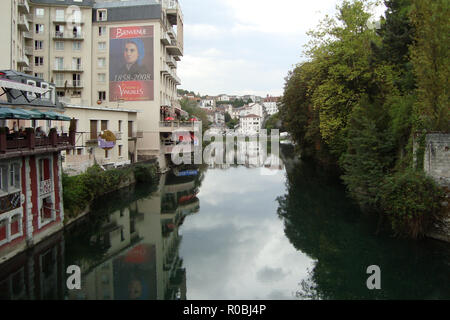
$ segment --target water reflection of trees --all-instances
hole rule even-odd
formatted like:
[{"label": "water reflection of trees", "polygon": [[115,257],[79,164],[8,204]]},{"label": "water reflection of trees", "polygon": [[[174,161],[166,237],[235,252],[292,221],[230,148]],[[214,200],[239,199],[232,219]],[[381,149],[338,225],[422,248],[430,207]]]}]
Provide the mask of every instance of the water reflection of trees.
[{"label": "water reflection of trees", "polygon": [[[302,162],[297,164],[287,175],[288,194],[278,199],[279,204],[278,213],[284,222],[286,235],[295,247],[317,261],[310,272],[309,277],[299,283],[298,297],[312,299],[403,299],[450,298],[450,276],[449,272],[450,258],[450,249],[444,244],[432,241],[416,242],[390,238],[384,235],[375,235],[376,221],[362,215],[356,206],[346,197],[344,189],[333,176],[309,163]],[[369,265],[377,265],[381,267],[382,290],[369,291],[366,286],[367,275],[366,270]]]}]

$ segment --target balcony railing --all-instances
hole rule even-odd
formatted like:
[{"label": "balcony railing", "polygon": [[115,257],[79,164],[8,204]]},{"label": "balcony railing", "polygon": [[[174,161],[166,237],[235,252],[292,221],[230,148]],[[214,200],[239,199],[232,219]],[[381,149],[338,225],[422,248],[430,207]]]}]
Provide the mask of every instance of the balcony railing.
[{"label": "balcony railing", "polygon": [[19,29],[23,31],[28,32],[30,31],[29,23],[25,15],[21,15],[19,19],[18,24]]},{"label": "balcony railing", "polygon": [[18,63],[19,65],[23,66],[28,67],[30,66],[30,62],[27,56],[25,55],[23,55],[23,56],[19,58]]},{"label": "balcony railing", "polygon": [[55,64],[53,70],[56,71],[76,72],[83,72],[83,65],[81,64],[76,65],[66,66],[59,64]]},{"label": "balcony railing", "polygon": [[31,56],[33,55],[33,47],[31,46],[26,46],[24,52],[25,50],[25,54]]},{"label": "balcony railing", "polygon": [[59,32],[57,31],[53,33],[53,38],[58,39],[84,39],[84,32]]},{"label": "balcony railing", "polygon": [[51,194],[53,191],[53,184],[51,179],[49,179],[40,182],[40,195],[44,195]]},{"label": "balcony railing", "polygon": [[168,33],[163,31],[161,37],[161,42],[165,45],[169,45],[171,41],[171,39],[168,34]]},{"label": "balcony railing", "polygon": [[23,135],[18,134],[20,133],[6,134],[8,130],[0,130],[0,159],[15,156],[18,154],[35,153],[42,149],[47,150],[50,148],[57,148],[61,150],[74,148],[75,144],[75,131],[72,131],[68,134],[58,135],[56,131],[50,131],[49,136],[36,136],[35,131],[28,131]]},{"label": "balcony railing", "polygon": [[194,122],[190,122],[172,121],[160,121],[160,129],[165,129],[163,128],[169,129],[173,129],[184,128],[189,130],[193,130],[195,125],[194,126]]},{"label": "balcony railing", "polygon": [[19,0],[18,3],[18,8],[20,12],[25,14],[29,14],[30,10],[29,5],[27,0]]}]

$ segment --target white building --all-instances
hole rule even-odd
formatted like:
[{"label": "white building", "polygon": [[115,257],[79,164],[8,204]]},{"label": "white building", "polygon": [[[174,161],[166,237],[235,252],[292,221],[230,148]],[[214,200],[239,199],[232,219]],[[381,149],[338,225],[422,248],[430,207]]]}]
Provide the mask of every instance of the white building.
[{"label": "white building", "polygon": [[230,97],[229,96],[224,94],[225,95],[219,95],[218,97],[218,101],[230,101]]},{"label": "white building", "polygon": [[278,108],[277,103],[278,98],[266,96],[268,97],[265,99],[264,100],[263,105],[268,115],[271,116],[279,112]]},{"label": "white building", "polygon": [[240,112],[240,117],[246,116],[252,114],[254,114],[262,118],[264,115],[264,111],[263,106],[257,103],[252,103],[249,105],[244,107]]},{"label": "white building", "polygon": [[251,114],[244,116],[240,117],[240,129],[241,133],[246,134],[256,134],[260,132],[261,128],[261,122],[262,118],[259,116],[255,114]]},{"label": "white building", "polygon": [[202,99],[200,103],[201,108],[204,108],[209,110],[213,110],[215,108],[216,104],[215,100],[211,98],[205,98],[207,99]]}]

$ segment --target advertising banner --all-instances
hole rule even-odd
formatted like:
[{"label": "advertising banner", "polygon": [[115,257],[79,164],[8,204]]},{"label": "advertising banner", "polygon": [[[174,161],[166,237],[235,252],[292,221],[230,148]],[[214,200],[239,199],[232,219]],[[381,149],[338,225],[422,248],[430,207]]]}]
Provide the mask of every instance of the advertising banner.
[{"label": "advertising banner", "polygon": [[153,26],[133,26],[131,27],[114,27],[110,29],[109,85],[110,86],[109,97],[109,101],[150,101],[154,100],[154,30]]}]

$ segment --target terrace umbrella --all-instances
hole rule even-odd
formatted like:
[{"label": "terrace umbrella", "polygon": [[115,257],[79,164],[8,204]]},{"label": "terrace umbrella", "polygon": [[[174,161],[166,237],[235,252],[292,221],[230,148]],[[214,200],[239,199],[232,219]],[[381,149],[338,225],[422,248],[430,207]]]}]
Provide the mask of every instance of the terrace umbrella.
[{"label": "terrace umbrella", "polygon": [[20,109],[30,115],[31,119],[43,119],[43,115],[42,112],[41,112],[37,110],[34,110]]},{"label": "terrace umbrella", "polygon": [[31,116],[27,113],[24,111],[20,109],[16,109],[4,107],[0,107],[0,119],[27,119],[25,120],[31,119]]},{"label": "terrace umbrella", "polygon": [[188,121],[198,121],[198,119],[194,118],[192,118]]},{"label": "terrace umbrella", "polygon": [[40,118],[38,119],[49,120],[57,120],[57,114],[53,112],[49,111],[45,112],[42,112],[38,110],[34,109],[33,112],[40,113]]},{"label": "terrace umbrella", "polygon": [[51,111],[41,112],[37,110],[33,110],[33,111],[41,113],[42,117],[41,119],[54,120],[66,121],[70,121],[72,119],[69,117],[65,116],[62,114]]},{"label": "terrace umbrella", "polygon": [[165,121],[172,121],[176,120],[172,117],[169,117],[165,118]]}]

